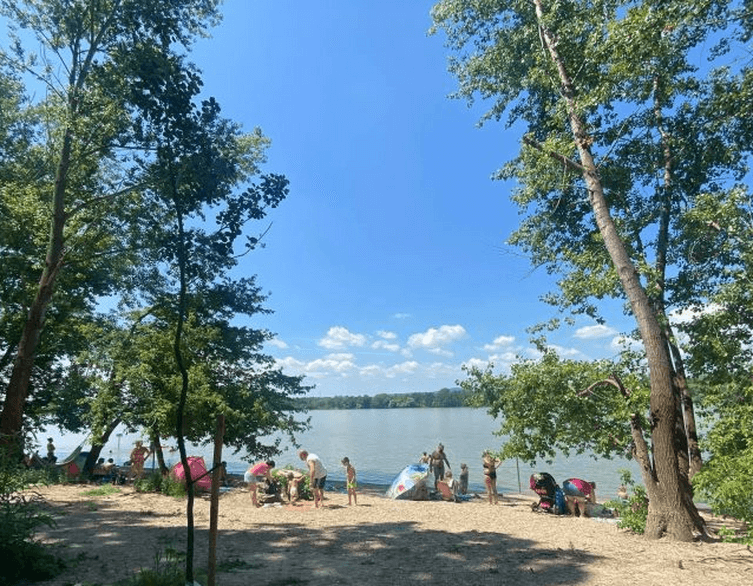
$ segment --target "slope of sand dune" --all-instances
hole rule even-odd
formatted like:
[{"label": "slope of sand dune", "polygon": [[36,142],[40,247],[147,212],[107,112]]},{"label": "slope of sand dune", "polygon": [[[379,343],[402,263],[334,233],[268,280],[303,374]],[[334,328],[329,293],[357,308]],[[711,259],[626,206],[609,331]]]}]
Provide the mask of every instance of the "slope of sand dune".
[{"label": "slope of sand dune", "polygon": [[[312,502],[252,508],[248,493],[238,487],[220,495],[217,546],[217,586],[280,586],[289,584],[310,586],[444,584],[539,586],[553,584],[604,585],[704,584],[729,585],[753,584],[753,548],[737,544],[715,543],[674,543],[667,540],[651,541],[617,528],[614,522],[534,513],[529,508],[534,496],[504,496],[499,505],[491,506],[482,497],[458,504],[438,501],[393,501],[371,490],[358,495],[358,506],[348,506],[347,494],[327,492],[324,508],[314,509]],[[57,519],[57,526],[39,534],[44,541],[58,545],[60,553],[74,560],[66,572],[45,585],[110,585],[144,568],[154,568],[157,558],[172,550],[184,551],[186,535],[186,501],[161,495],[137,493],[127,485],[116,494],[98,497],[85,494],[93,487],[78,485],[60,485],[38,489]],[[195,503],[196,567],[207,566],[210,505],[208,497],[199,497]]]}]

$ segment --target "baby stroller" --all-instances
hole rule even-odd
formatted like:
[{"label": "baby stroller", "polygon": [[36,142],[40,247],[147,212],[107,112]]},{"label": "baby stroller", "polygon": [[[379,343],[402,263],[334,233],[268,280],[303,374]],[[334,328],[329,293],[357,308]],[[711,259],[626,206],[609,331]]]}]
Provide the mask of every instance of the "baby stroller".
[{"label": "baby stroller", "polygon": [[555,480],[549,473],[544,472],[532,474],[529,481],[531,489],[540,497],[538,502],[532,504],[532,511],[538,511],[556,514],[563,514],[567,511],[564,494]]}]

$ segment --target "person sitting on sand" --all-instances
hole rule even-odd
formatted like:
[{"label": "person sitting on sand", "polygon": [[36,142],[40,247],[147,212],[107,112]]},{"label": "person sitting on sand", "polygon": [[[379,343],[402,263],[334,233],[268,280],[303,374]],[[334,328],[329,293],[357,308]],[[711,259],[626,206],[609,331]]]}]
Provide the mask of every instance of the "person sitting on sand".
[{"label": "person sitting on sand", "polygon": [[444,479],[437,481],[437,487],[438,497],[445,501],[454,502],[459,503],[460,499],[458,495],[459,487],[459,481],[454,478],[451,471],[447,471],[445,474]]},{"label": "person sitting on sand", "polygon": [[[346,470],[346,486],[348,494],[349,504],[357,505],[357,487],[356,470],[350,462],[348,457],[344,457],[341,462]],[[352,504],[351,501],[351,496],[352,498]]]},{"label": "person sitting on sand", "polygon": [[469,471],[466,463],[461,463],[461,470],[459,478],[459,488],[460,494],[466,495],[468,490],[469,476]]},{"label": "person sitting on sand", "polygon": [[254,507],[259,507],[260,505],[257,498],[257,493],[258,483],[267,481],[271,483],[274,481],[271,475],[271,472],[275,465],[274,460],[268,460],[266,461],[259,462],[249,467],[249,468],[244,475],[244,479],[250,490],[252,502]]}]

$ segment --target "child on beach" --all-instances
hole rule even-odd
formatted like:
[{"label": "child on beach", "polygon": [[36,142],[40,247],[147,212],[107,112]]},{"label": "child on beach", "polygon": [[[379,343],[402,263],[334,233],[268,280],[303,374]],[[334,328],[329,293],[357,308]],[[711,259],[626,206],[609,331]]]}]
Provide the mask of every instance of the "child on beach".
[{"label": "child on beach", "polygon": [[297,470],[284,470],[281,472],[287,479],[287,484],[286,482],[285,492],[288,498],[289,504],[298,501],[299,497],[299,484],[306,476]]},{"label": "child on beach", "polygon": [[352,504],[357,505],[357,487],[356,470],[350,462],[348,457],[344,457],[341,462],[346,470],[346,485],[348,494],[349,504],[350,506],[352,498]]}]

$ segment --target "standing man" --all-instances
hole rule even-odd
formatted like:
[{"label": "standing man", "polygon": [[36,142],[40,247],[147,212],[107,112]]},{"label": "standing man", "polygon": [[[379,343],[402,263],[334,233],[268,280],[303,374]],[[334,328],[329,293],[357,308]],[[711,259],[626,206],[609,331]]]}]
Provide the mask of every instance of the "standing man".
[{"label": "standing man", "polygon": [[437,448],[431,455],[431,461],[430,466],[433,471],[435,480],[434,481],[434,487],[436,491],[438,481],[444,479],[445,467],[445,462],[448,470],[452,468],[444,451],[444,447],[442,443],[439,443]]},{"label": "standing man", "polygon": [[53,438],[49,437],[47,445],[47,460],[48,464],[54,464],[56,461],[55,450],[55,446],[53,442]]},{"label": "standing man", "polygon": [[326,480],[327,471],[320,459],[317,455],[308,453],[306,450],[300,450],[299,455],[300,459],[306,462],[308,468],[311,487],[314,497],[315,507],[318,508],[323,502],[323,492]]}]

